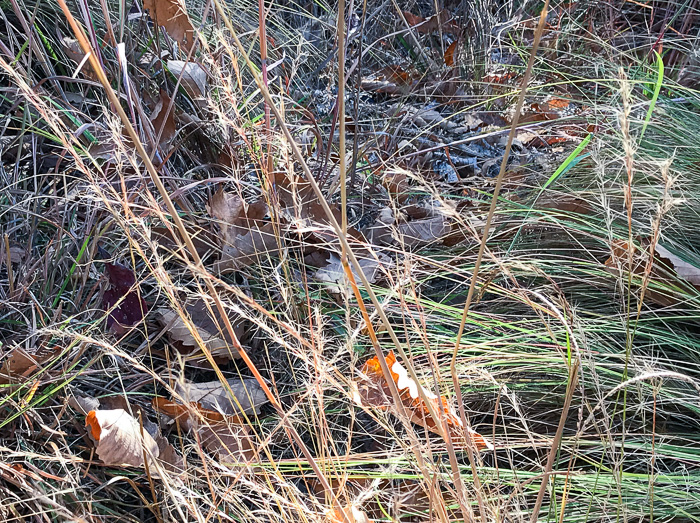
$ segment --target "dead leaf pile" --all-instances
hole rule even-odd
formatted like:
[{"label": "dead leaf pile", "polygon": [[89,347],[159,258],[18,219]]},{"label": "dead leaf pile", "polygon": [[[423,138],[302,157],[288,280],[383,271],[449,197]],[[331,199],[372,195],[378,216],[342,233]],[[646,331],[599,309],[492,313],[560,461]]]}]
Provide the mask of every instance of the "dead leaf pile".
[{"label": "dead leaf pile", "polygon": [[[443,416],[449,429],[451,438],[455,446],[459,448],[463,447],[468,443],[463,432],[468,431],[471,440],[477,450],[493,450],[493,445],[482,436],[469,427],[464,427],[461,418],[451,406],[445,396],[438,396],[410,378],[407,371],[397,360],[391,351],[386,357],[386,361],[399,394],[403,405],[411,421],[435,433],[440,434],[437,424],[443,421],[433,419],[427,406],[422,399],[419,392],[419,388],[430,402],[433,410]],[[375,356],[367,361],[361,368],[361,374],[365,377],[358,386],[360,398],[364,405],[376,407],[384,410],[395,409],[391,396],[391,389],[383,374],[378,358]]]}]

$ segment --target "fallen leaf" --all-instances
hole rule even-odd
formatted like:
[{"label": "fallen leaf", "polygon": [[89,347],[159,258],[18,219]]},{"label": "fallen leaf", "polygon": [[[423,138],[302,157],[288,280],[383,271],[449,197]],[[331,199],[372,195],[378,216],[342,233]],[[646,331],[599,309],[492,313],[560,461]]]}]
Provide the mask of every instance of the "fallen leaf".
[{"label": "fallen leaf", "polygon": [[177,60],[167,60],[167,69],[178,79],[182,74],[181,85],[192,98],[199,98],[204,96],[207,91],[207,75],[205,71],[199,64],[192,62],[188,62]]},{"label": "fallen leaf", "polygon": [[347,506],[342,508],[338,507],[329,510],[325,517],[325,521],[329,523],[369,523],[369,520],[366,514],[353,506]]},{"label": "fallen leaf", "polygon": [[[314,279],[320,282],[329,284],[326,288],[329,292],[342,294],[346,288],[345,282],[346,276],[341,260],[336,254],[331,253],[328,257],[328,264],[314,273]],[[381,274],[381,267],[387,268],[392,264],[391,259],[387,256],[380,253],[377,259],[371,257],[365,258],[360,258],[358,262],[364,275],[370,284],[375,283]],[[354,266],[350,265],[355,280],[358,285],[362,285],[358,272]]]},{"label": "fallen leaf", "polygon": [[659,259],[665,264],[667,268],[672,269],[678,277],[686,281],[696,287],[700,287],[700,267],[692,264],[684,260],[661,245],[657,243],[655,250],[655,252]]},{"label": "fallen leaf", "polygon": [[[227,360],[240,357],[235,345],[215,307],[211,309],[215,314],[212,316],[206,305],[201,299],[184,307],[205,346],[214,358]],[[194,357],[202,358],[199,344],[178,312],[170,309],[162,308],[156,311],[156,315],[159,322],[166,330],[167,337],[180,351]],[[242,322],[232,322],[234,333],[239,340],[244,333],[244,327]]]},{"label": "fallen leaf", "polygon": [[[389,368],[401,400],[411,421],[422,426],[435,433],[440,434],[436,424],[441,422],[433,419],[427,406],[419,394],[419,387],[430,403],[434,411],[444,416],[454,445],[459,448],[463,447],[466,443],[463,424],[461,418],[451,406],[445,396],[439,397],[410,378],[407,371],[396,359],[391,351],[386,357],[386,361]],[[364,404],[384,409],[391,409],[395,408],[391,399],[391,390],[383,374],[378,358],[376,356],[366,361],[360,372],[365,376],[358,388],[360,397]],[[472,442],[478,450],[493,450],[493,445],[482,436],[470,428],[466,427]]]},{"label": "fallen leaf", "polygon": [[439,242],[447,236],[451,231],[451,226],[446,217],[440,215],[428,218],[415,220],[400,224],[396,228],[396,240],[409,248],[416,248]]},{"label": "fallen leaf", "polygon": [[[700,292],[700,264],[696,265],[676,255],[662,245],[657,243],[654,250],[654,259],[651,268],[651,281],[666,284],[668,288],[658,289],[651,285],[646,288],[644,297],[662,306],[676,306],[683,297],[683,293],[692,292]],[[621,270],[625,275],[629,268],[629,249],[627,241],[616,240],[611,243],[611,255],[605,262],[606,270],[619,277]],[[648,249],[650,241],[644,238],[640,243],[646,249],[640,249],[632,244],[632,274],[642,278],[648,269],[649,259]],[[641,280],[637,279],[634,283],[639,284]],[[680,294],[674,287],[680,288]]]},{"label": "fallen leaf", "polygon": [[89,430],[90,437],[95,442],[97,455],[105,464],[113,466],[124,465],[139,467],[144,466],[144,450],[148,461],[157,458],[159,454],[158,444],[148,432],[142,429],[138,421],[126,411],[122,409],[113,410],[91,410],[86,417],[86,426]]},{"label": "fallen leaf", "polygon": [[275,253],[279,252],[279,243],[273,224],[265,219],[267,212],[267,205],[261,199],[249,205],[239,196],[219,190],[211,199],[208,206],[208,211],[211,216],[219,221],[223,246],[219,270],[225,270],[230,269],[237,270]]},{"label": "fallen leaf", "polygon": [[103,293],[102,306],[105,312],[110,311],[107,320],[107,328],[118,335],[123,335],[135,324],[142,321],[148,309],[146,302],[140,295],[135,276],[132,270],[120,264],[107,262],[106,267],[110,287]]},{"label": "fallen leaf", "polygon": [[225,415],[256,414],[260,412],[260,407],[267,402],[267,398],[256,378],[229,378],[227,384],[234,396],[232,399],[229,390],[219,380],[215,381],[200,383],[186,381],[176,383],[176,392],[188,403],[192,402],[201,404],[203,408],[210,409]]},{"label": "fallen leaf", "polygon": [[408,25],[416,30],[419,34],[429,34],[441,29],[444,33],[459,34],[461,30],[458,25],[453,22],[451,14],[446,9],[442,9],[440,12],[427,19],[403,10],[403,15]]},{"label": "fallen leaf", "polygon": [[74,61],[78,66],[82,65],[81,72],[88,78],[94,81],[99,80],[89,61],[85,59],[86,56],[82,48],[77,40],[66,36],[62,38],[61,42],[63,50],[67,57]]},{"label": "fallen leaf", "polygon": [[42,365],[56,356],[61,352],[61,348],[56,346],[51,348],[46,348],[30,353],[19,347],[10,350],[0,368],[0,384],[6,384],[24,382],[31,378]]},{"label": "fallen leaf", "polygon": [[247,428],[238,416],[224,416],[217,412],[203,408],[200,404],[192,403],[186,405],[173,402],[161,397],[155,397],[152,401],[154,409],[178,421],[185,430],[196,432],[202,447],[217,455],[221,461],[228,461],[234,463],[252,460],[255,455],[255,446]]},{"label": "fallen leaf", "polygon": [[456,38],[450,45],[446,50],[444,56],[444,61],[446,65],[450,67],[454,67],[455,63],[455,52],[457,48],[458,41]]},{"label": "fallen leaf", "polygon": [[176,135],[177,130],[174,117],[174,106],[166,113],[170,105],[171,100],[166,91],[161,90],[159,100],[150,117],[156,136],[162,130],[159,141],[159,146],[166,154],[170,149],[173,141]]},{"label": "fallen leaf", "polygon": [[189,18],[183,0],[144,0],[143,4],[144,10],[149,11],[149,16],[155,21],[158,26],[163,26],[168,34],[179,43],[185,52],[189,52],[194,42],[194,28]]}]

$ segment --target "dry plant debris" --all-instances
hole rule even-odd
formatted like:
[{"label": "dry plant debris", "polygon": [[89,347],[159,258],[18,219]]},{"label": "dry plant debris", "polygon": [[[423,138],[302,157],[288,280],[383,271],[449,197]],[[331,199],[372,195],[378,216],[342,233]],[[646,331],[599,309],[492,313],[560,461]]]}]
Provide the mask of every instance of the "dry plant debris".
[{"label": "dry plant debris", "polygon": [[[468,441],[464,434],[465,429],[469,434],[469,438],[477,450],[494,450],[493,444],[469,427],[465,428],[459,415],[451,406],[448,399],[444,396],[438,396],[409,377],[406,369],[398,362],[394,353],[390,352],[385,358],[403,405],[411,421],[426,428],[435,433],[442,434],[437,424],[442,424],[443,420],[435,420],[431,415],[428,407],[419,393],[419,388],[430,403],[435,412],[442,416],[449,430],[451,440],[456,446],[463,447]],[[384,376],[377,355],[365,362],[361,369],[363,380],[358,384],[359,396],[363,405],[378,407],[382,409],[392,409],[395,413],[397,407],[392,403],[390,387]]]}]

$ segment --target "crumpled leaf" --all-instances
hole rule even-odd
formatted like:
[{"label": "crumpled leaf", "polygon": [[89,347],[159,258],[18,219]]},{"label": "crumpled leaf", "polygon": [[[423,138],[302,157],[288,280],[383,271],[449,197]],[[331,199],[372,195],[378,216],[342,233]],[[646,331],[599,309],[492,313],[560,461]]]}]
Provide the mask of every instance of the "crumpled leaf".
[{"label": "crumpled leaf", "polygon": [[102,305],[104,310],[108,311],[114,307],[109,314],[107,320],[107,326],[109,330],[119,335],[125,334],[130,327],[143,320],[148,310],[146,302],[140,295],[134,274],[131,269],[116,263],[106,263],[106,269],[110,286],[103,294]]},{"label": "crumpled leaf", "polygon": [[162,133],[160,134],[159,145],[162,150],[167,153],[170,149],[173,141],[176,135],[177,130],[174,115],[174,107],[166,114],[167,109],[170,105],[171,99],[165,91],[161,89],[159,100],[150,117],[156,137],[162,126]]},{"label": "crumpled leaf", "polygon": [[658,243],[655,249],[656,254],[666,266],[674,271],[678,276],[680,278],[697,287],[700,287],[700,267],[694,265],[685,261]]},{"label": "crumpled leaf", "polygon": [[[329,284],[327,290],[334,293],[342,293],[347,288],[345,284],[346,275],[340,258],[335,253],[330,253],[328,257],[328,264],[317,271],[314,275],[314,279],[320,282]],[[358,260],[363,273],[370,283],[375,283],[380,275],[382,265],[386,268],[392,265],[391,259],[386,255],[379,253],[377,259],[372,257],[362,258]],[[361,286],[361,281],[358,272],[354,266],[349,264],[357,284]]]},{"label": "crumpled leaf", "polygon": [[207,75],[204,69],[198,63],[192,62],[187,62],[179,60],[167,60],[167,69],[177,78],[182,74],[181,85],[192,98],[199,98],[205,95],[207,91]]},{"label": "crumpled leaf", "polygon": [[158,396],[153,398],[152,403],[155,410],[171,418],[176,419],[185,430],[197,432],[202,447],[217,455],[222,462],[230,462],[235,463],[252,460],[255,454],[255,446],[247,428],[238,416],[224,416],[218,412],[203,407],[199,403],[179,404]]},{"label": "crumpled leaf", "polygon": [[[466,439],[463,434],[464,430],[461,418],[451,406],[445,396],[439,397],[410,378],[407,371],[397,360],[391,351],[386,357],[386,361],[406,412],[412,422],[422,426],[435,433],[439,434],[437,423],[443,424],[441,420],[434,420],[427,406],[422,399],[419,392],[419,387],[423,392],[425,397],[429,400],[434,411],[444,416],[454,445],[459,448],[466,445]],[[377,356],[366,361],[360,372],[365,376],[358,386],[359,398],[363,404],[385,409],[394,409],[395,407],[391,398],[391,390],[384,376]],[[482,436],[469,427],[466,427],[472,442],[478,450],[493,450],[493,445]]]},{"label": "crumpled leaf", "polygon": [[163,26],[168,34],[179,43],[184,51],[189,52],[194,42],[194,28],[188,16],[183,0],[144,0],[143,4],[144,10],[148,11],[150,16],[159,26]]},{"label": "crumpled leaf", "polygon": [[227,382],[236,399],[232,399],[229,392],[219,380],[215,381],[200,383],[186,381],[176,383],[176,392],[187,402],[199,403],[203,408],[213,410],[226,415],[256,414],[260,412],[260,407],[267,402],[267,397],[258,382],[255,378],[229,378]]},{"label": "crumpled leaf", "polygon": [[121,409],[112,410],[91,410],[86,417],[86,426],[90,429],[89,434],[96,445],[96,451],[99,458],[107,465],[125,465],[140,467],[144,466],[144,448],[146,457],[149,461],[158,457],[160,451],[156,442],[150,434],[144,430],[142,434],[139,422],[125,410]]},{"label": "crumpled leaf", "polygon": [[219,266],[220,270],[239,269],[278,252],[279,248],[278,240],[273,224],[265,219],[267,212],[267,205],[261,199],[249,205],[237,195],[220,190],[212,197],[208,207],[209,214],[219,221],[223,245],[222,256]]},{"label": "crumpled leaf", "polygon": [[[235,345],[215,307],[211,308],[214,313],[213,317],[202,300],[197,301],[184,307],[206,347],[215,359],[222,359],[226,360],[240,357]],[[156,315],[160,324],[167,329],[166,334],[171,342],[175,345],[177,349],[192,356],[196,356],[201,360],[205,358],[201,354],[200,347],[197,341],[178,312],[165,308],[156,310]],[[236,337],[240,340],[244,333],[244,327],[242,322],[231,321]]]}]

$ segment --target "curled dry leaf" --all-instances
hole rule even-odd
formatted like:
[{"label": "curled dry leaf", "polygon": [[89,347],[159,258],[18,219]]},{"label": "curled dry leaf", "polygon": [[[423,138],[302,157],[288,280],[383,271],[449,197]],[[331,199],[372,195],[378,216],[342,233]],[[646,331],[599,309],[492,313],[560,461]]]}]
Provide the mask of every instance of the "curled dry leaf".
[{"label": "curled dry leaf", "polygon": [[[228,332],[217,310],[213,308],[213,317],[203,300],[200,300],[192,304],[186,305],[185,309],[205,346],[215,359],[227,360],[240,357],[234,341]],[[201,349],[198,342],[179,313],[170,309],[162,308],[155,312],[159,322],[166,330],[167,338],[182,352],[194,356],[201,361],[205,359],[201,354]],[[239,340],[244,333],[243,324],[239,322],[231,321],[236,336]]]},{"label": "curled dry leaf", "polygon": [[225,415],[258,414],[261,406],[267,402],[266,395],[255,378],[229,378],[226,383],[233,393],[233,399],[227,388],[219,381],[214,381],[202,383],[195,383],[186,381],[182,383],[177,382],[176,389],[177,393],[188,403],[192,402],[201,404],[203,408],[213,410]]},{"label": "curled dry leaf", "polygon": [[235,463],[252,460],[255,455],[255,446],[247,428],[239,416],[225,416],[218,412],[205,408],[199,403],[180,404],[161,397],[155,397],[152,401],[153,407],[159,412],[178,421],[185,430],[197,432],[202,447],[219,456],[220,460]]},{"label": "curled dry leaf", "polygon": [[[422,399],[419,392],[419,387],[431,404],[434,411],[444,416],[453,444],[457,447],[462,447],[467,444],[464,434],[465,428],[460,417],[450,405],[445,395],[439,397],[410,378],[407,371],[396,359],[391,351],[386,357],[386,361],[402,402],[411,421],[422,426],[435,433],[440,433],[436,423],[443,423],[433,419],[427,406]],[[391,389],[383,374],[378,358],[376,356],[366,361],[361,370],[365,378],[360,384],[358,388],[360,398],[364,404],[384,409],[394,408],[391,398]],[[466,427],[472,442],[478,450],[493,450],[493,445],[482,436],[470,428]]]},{"label": "curled dry leaf", "polygon": [[207,75],[205,71],[199,64],[192,62],[187,62],[179,60],[168,60],[167,65],[168,70],[177,78],[181,76],[181,85],[192,98],[199,98],[204,96],[207,91]]},{"label": "curled dry leaf", "polygon": [[140,467],[144,466],[144,449],[146,457],[149,462],[159,456],[159,450],[158,445],[152,436],[146,431],[142,431],[139,422],[125,410],[120,409],[112,410],[91,410],[86,417],[86,426],[89,430],[90,437],[95,442],[97,455],[106,465],[126,465]]},{"label": "curled dry leaf", "polygon": [[188,53],[194,42],[194,29],[186,11],[184,0],[144,0],[143,5],[144,9],[149,12],[149,16],[155,21],[158,26],[163,26],[168,34],[181,45],[182,48]]},{"label": "curled dry leaf", "polygon": [[102,307],[106,311],[110,311],[107,320],[107,328],[118,335],[126,334],[129,328],[143,319],[148,309],[146,302],[140,295],[135,276],[131,269],[119,264],[107,263],[106,267],[110,288],[103,293]]},{"label": "curled dry leaf", "polygon": [[272,223],[265,219],[267,212],[267,206],[261,199],[249,205],[237,195],[220,190],[212,198],[208,206],[209,214],[219,221],[223,246],[219,270],[231,269],[236,270],[253,263],[279,251],[279,241]]}]

